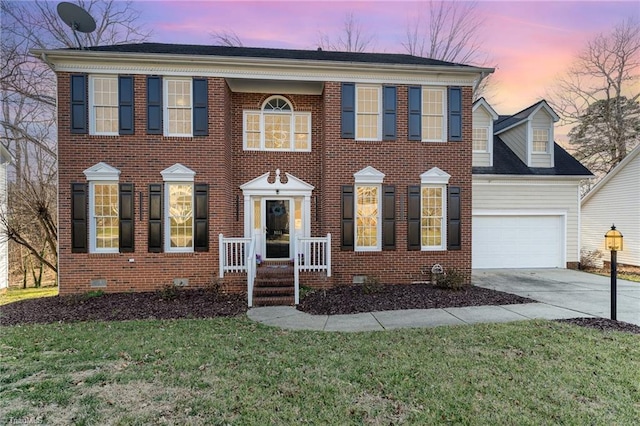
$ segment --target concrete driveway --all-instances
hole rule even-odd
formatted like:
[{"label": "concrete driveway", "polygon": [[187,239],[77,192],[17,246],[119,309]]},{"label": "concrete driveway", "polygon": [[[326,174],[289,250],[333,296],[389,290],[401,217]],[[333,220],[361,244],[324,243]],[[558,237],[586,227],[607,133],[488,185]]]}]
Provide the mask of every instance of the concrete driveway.
[{"label": "concrete driveway", "polygon": [[[611,301],[610,278],[580,271],[561,269],[479,269],[472,272],[472,284],[479,286],[515,294],[554,306],[572,310],[586,315],[610,318],[610,305]],[[617,279],[617,320],[640,325],[640,283]]]}]

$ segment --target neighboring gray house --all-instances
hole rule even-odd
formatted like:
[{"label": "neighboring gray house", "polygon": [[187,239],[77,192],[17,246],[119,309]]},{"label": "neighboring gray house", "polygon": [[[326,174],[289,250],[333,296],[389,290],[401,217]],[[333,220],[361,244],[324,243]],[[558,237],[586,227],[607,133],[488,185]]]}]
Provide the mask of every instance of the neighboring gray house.
[{"label": "neighboring gray house", "polygon": [[619,252],[617,258],[619,263],[627,265],[640,266],[640,145],[638,145],[582,199],[581,205],[582,219],[581,236],[582,248],[586,253],[598,250],[604,254],[602,260],[610,262],[610,252],[605,249],[604,242],[604,235],[610,228],[613,223],[622,234],[624,246],[623,251]]},{"label": "neighboring gray house", "polygon": [[[6,211],[7,205],[7,173],[8,165],[11,159],[9,152],[0,144],[0,211]],[[8,287],[8,241],[3,237],[4,232],[0,232],[0,290],[4,289]],[[4,231],[2,228],[0,231]]]},{"label": "neighboring gray house", "polygon": [[584,166],[554,142],[554,124],[559,118],[549,105],[543,100],[512,116],[499,116],[482,97],[473,104],[473,268],[577,268],[580,257],[579,231],[580,227],[580,181],[594,177]]}]

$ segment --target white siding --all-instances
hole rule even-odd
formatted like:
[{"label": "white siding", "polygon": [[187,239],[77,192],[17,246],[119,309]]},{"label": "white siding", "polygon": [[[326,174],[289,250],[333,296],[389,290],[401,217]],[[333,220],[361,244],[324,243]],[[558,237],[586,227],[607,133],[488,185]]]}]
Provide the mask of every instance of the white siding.
[{"label": "white siding", "polygon": [[[552,118],[544,109],[540,109],[532,118],[532,128],[545,128],[549,130],[549,136],[552,141],[553,137],[553,122]],[[546,154],[534,153],[531,154],[531,167],[544,167],[546,168],[553,167],[553,162],[552,153],[550,152]],[[551,150],[553,146],[552,143],[550,148]],[[531,139],[531,145],[533,140]]]},{"label": "white siding", "polygon": [[624,247],[622,252],[618,252],[618,263],[640,266],[640,154],[636,154],[632,161],[628,163],[582,204],[582,249],[588,251],[600,250],[604,255],[603,260],[610,261],[610,253],[604,248],[604,235],[610,228],[613,223],[624,237]]},{"label": "white siding", "polygon": [[525,123],[520,125],[499,135],[505,143],[525,164],[528,164],[527,155],[527,127]]},{"label": "white siding", "polygon": [[479,179],[474,175],[473,182],[473,212],[488,211],[498,212],[507,210],[511,212],[520,211],[524,217],[527,213],[546,212],[554,212],[566,214],[566,262],[579,262],[579,206],[578,181],[544,180],[520,180],[487,178]]},{"label": "white siding", "polygon": [[[491,144],[492,138],[492,119],[488,111],[482,106],[479,106],[473,113],[473,127],[485,127],[489,128],[489,144]],[[473,167],[491,167],[491,153],[473,152]],[[492,151],[491,146],[489,146],[489,151]]]},{"label": "white siding", "polygon": [[[0,289],[8,287],[8,243],[4,238],[0,237]],[[7,163],[0,163],[0,210],[4,211],[6,209],[7,197]],[[4,232],[0,233],[4,235]]]}]

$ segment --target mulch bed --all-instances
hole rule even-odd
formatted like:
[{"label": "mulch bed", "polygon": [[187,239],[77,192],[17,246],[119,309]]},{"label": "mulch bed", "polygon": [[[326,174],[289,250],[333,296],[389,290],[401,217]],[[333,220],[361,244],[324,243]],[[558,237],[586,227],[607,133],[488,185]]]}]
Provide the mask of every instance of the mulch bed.
[{"label": "mulch bed", "polygon": [[153,319],[201,318],[238,316],[247,311],[246,297],[239,295],[222,295],[209,290],[181,290],[170,294],[159,292],[105,294],[91,297],[87,295],[61,296],[24,300],[0,306],[0,325],[86,321],[109,321]]},{"label": "mulch bed", "polygon": [[298,306],[299,310],[312,314],[330,315],[339,314],[350,314],[377,311],[405,309],[421,309],[474,306],[519,304],[536,302],[534,300],[512,294],[474,286],[470,286],[459,290],[441,289],[429,284],[393,285],[378,285],[369,289],[363,286],[341,286],[325,291],[314,291],[306,295]]},{"label": "mulch bed", "polygon": [[[231,317],[241,315],[247,311],[246,297],[242,295],[223,295],[210,290],[181,290],[172,292],[122,293],[113,294],[61,296],[24,300],[0,306],[0,326],[40,323],[67,323],[81,321],[107,321],[160,319]],[[325,291],[312,291],[303,297],[297,309],[312,314],[346,314],[387,310],[440,308],[491,305],[504,305],[536,302],[530,299],[511,294],[474,286],[461,290],[444,290],[431,285],[416,284],[412,285],[380,285],[366,290],[361,286],[343,286]],[[622,331],[640,335],[640,326],[602,318],[576,318],[557,321],[608,331]]]}]

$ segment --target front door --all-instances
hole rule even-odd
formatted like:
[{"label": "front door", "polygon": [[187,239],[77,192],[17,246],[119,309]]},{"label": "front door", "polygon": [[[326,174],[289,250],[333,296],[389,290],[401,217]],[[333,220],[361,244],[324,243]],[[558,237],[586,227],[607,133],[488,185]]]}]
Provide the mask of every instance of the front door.
[{"label": "front door", "polygon": [[265,237],[266,259],[290,259],[290,200],[265,200]]}]

